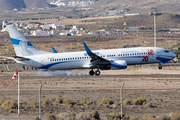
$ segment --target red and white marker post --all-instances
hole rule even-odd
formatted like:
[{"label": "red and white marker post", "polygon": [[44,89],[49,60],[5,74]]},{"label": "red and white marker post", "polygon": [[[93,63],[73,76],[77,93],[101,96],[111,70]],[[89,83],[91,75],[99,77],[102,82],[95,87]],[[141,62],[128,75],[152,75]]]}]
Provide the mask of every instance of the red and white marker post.
[{"label": "red and white marker post", "polygon": [[14,74],[14,75],[11,80],[12,82],[14,80],[18,73],[18,72],[17,70]]},{"label": "red and white marker post", "polygon": [[14,75],[11,80],[12,82],[14,80],[17,75],[18,75],[18,116],[20,116],[20,108],[19,110],[20,106],[19,102],[20,100],[20,96],[19,92],[20,94],[19,83],[19,79],[20,81],[19,76],[19,72],[17,70],[14,74]]}]

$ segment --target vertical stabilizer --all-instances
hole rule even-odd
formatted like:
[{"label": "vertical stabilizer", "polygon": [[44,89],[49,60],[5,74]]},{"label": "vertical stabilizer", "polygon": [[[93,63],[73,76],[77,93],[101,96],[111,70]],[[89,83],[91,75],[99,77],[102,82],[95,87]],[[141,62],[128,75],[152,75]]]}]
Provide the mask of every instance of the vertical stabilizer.
[{"label": "vertical stabilizer", "polygon": [[37,49],[23,36],[13,25],[9,25],[8,27],[8,31],[13,45],[15,52],[17,56],[29,56],[33,55],[46,54],[50,52],[41,51]]}]

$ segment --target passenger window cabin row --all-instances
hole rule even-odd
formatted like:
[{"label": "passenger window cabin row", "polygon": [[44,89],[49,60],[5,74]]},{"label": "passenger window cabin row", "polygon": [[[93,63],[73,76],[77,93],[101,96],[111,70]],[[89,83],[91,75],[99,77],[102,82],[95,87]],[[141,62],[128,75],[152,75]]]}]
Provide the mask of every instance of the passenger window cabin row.
[{"label": "passenger window cabin row", "polygon": [[[73,58],[69,58],[55,59],[50,59],[50,61],[60,61],[73,60],[86,59],[91,58],[89,57],[77,57]],[[128,56],[141,55],[148,55],[148,52],[143,52],[145,53],[136,53],[122,54],[118,54],[118,56]],[[107,57],[116,57],[116,55],[107,55]],[[105,57],[105,55],[101,56],[99,57]]]},{"label": "passenger window cabin row", "polygon": [[56,59],[50,59],[50,61],[60,61],[73,60],[84,59],[88,59],[90,57],[77,57],[73,58],[68,58]]}]

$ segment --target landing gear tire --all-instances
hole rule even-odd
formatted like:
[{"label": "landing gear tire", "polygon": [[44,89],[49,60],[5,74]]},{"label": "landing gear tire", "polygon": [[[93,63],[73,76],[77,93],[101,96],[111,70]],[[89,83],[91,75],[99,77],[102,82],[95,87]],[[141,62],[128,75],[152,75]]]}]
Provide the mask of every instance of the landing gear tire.
[{"label": "landing gear tire", "polygon": [[90,72],[89,70],[89,75],[93,76],[94,75],[94,71],[92,69]]},{"label": "landing gear tire", "polygon": [[160,71],[162,68],[162,66],[159,66]]},{"label": "landing gear tire", "polygon": [[98,70],[96,70],[95,73],[96,76],[99,76],[100,75],[100,71]]}]

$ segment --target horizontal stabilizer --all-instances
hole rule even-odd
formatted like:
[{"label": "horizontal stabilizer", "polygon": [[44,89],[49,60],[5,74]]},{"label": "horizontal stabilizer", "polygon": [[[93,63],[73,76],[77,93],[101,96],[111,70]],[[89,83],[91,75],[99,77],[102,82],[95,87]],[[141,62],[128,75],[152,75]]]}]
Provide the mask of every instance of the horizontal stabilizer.
[{"label": "horizontal stabilizer", "polygon": [[17,56],[15,56],[13,57],[19,61],[27,61],[31,59],[28,58]]}]

